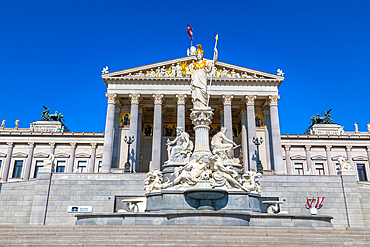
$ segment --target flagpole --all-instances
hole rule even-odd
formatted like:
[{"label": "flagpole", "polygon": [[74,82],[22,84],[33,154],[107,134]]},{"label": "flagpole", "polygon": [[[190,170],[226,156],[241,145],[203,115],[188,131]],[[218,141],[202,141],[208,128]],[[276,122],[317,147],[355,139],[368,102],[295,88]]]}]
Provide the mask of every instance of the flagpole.
[{"label": "flagpole", "polygon": [[[210,91],[212,83],[213,71],[213,70],[215,66],[215,62],[212,63],[211,73],[210,80],[210,84],[208,90],[207,104],[207,108],[209,105]],[[217,46],[218,38],[218,33],[215,38],[216,42],[215,40],[215,45],[214,49],[215,50]],[[213,59],[213,62],[216,55],[216,52],[214,51]]]}]

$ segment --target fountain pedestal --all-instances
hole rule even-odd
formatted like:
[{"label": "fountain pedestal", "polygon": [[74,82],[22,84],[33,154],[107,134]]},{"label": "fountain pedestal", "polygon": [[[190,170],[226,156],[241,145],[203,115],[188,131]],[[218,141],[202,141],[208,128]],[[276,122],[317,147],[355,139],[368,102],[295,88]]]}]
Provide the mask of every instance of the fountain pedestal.
[{"label": "fountain pedestal", "polygon": [[204,155],[205,160],[204,160],[207,164],[207,158],[212,154],[210,150],[209,141],[209,129],[210,129],[209,125],[211,124],[214,113],[212,108],[208,107],[203,108],[199,107],[200,108],[192,108],[191,111],[190,117],[194,125],[195,135],[195,143],[193,155],[197,155],[199,154]]}]

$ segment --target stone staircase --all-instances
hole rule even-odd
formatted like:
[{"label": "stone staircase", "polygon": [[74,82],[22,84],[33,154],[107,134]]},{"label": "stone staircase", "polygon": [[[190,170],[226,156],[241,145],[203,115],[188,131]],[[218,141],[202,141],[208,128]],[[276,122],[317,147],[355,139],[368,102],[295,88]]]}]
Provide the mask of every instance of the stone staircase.
[{"label": "stone staircase", "polygon": [[59,245],[64,246],[253,246],[276,246],[280,247],[303,246],[323,246],[327,247],[332,246],[370,246],[370,229],[359,228],[355,229],[337,228],[331,228],[275,227],[222,226],[224,227],[208,226],[111,226],[58,226],[0,225],[0,246],[55,246]]}]

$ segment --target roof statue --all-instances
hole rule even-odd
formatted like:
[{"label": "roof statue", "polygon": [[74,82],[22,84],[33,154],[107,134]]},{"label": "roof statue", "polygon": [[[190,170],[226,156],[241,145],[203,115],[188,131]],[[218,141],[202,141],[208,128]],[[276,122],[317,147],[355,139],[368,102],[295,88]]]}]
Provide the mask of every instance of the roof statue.
[{"label": "roof statue", "polygon": [[58,113],[56,110],[54,114],[50,114],[50,108],[48,108],[43,105],[44,111],[42,112],[41,121],[57,121],[61,122],[64,121],[64,116],[62,113]]},{"label": "roof statue", "polygon": [[285,72],[284,74],[282,69],[277,69],[277,75],[282,76],[284,76]]},{"label": "roof statue", "polygon": [[103,68],[101,72],[103,73],[101,74],[105,74],[109,73],[108,68],[108,66],[104,67],[106,68]]},{"label": "roof statue", "polygon": [[320,114],[317,114],[317,117],[313,116],[309,119],[311,119],[311,126],[315,124],[332,124],[332,118],[331,120],[332,115],[329,114],[332,109],[329,109],[328,111],[321,113],[325,116],[324,117],[320,117]]}]

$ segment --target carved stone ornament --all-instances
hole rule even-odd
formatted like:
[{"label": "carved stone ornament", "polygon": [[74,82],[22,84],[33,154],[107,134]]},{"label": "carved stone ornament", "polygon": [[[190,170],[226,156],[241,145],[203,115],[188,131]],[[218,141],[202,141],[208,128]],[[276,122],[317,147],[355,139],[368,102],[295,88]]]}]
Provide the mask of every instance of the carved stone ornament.
[{"label": "carved stone ornament", "polygon": [[352,151],[352,146],[346,146],[346,151]]},{"label": "carved stone ornament", "polygon": [[163,100],[164,94],[153,94],[153,96],[152,96],[154,100],[154,104],[162,104]]},{"label": "carved stone ornament", "polygon": [[231,102],[233,98],[233,95],[222,95],[223,103],[225,105],[231,105]]},{"label": "carved stone ornament", "polygon": [[285,150],[289,151],[291,147],[291,145],[285,145]]},{"label": "carved stone ornament", "polygon": [[258,97],[255,95],[248,95],[244,98],[246,99],[246,103],[247,107],[249,105],[254,105],[255,99]]},{"label": "carved stone ornament", "polygon": [[106,93],[105,96],[107,97],[108,103],[109,104],[115,104],[116,102],[117,94],[115,93]]},{"label": "carved stone ornament", "polygon": [[71,148],[76,148],[76,143],[70,143]]},{"label": "carved stone ornament", "polygon": [[30,148],[34,148],[35,143],[28,143],[28,144]]},{"label": "carved stone ornament", "polygon": [[332,147],[331,145],[327,145],[325,146],[326,150],[326,151],[330,151]]},{"label": "carved stone ornament", "polygon": [[306,151],[310,151],[311,147],[311,145],[305,145],[305,149]]},{"label": "carved stone ornament", "polygon": [[55,145],[57,144],[53,143],[49,143],[50,147],[51,148],[55,148]]},{"label": "carved stone ornament", "polygon": [[140,98],[140,94],[129,94],[129,96],[131,99],[131,104],[139,104]]},{"label": "carved stone ornament", "polygon": [[209,124],[211,124],[213,116],[213,112],[211,111],[192,111],[190,115],[190,118],[195,126],[195,128],[204,127],[209,128]]},{"label": "carved stone ornament", "polygon": [[367,151],[370,151],[370,146],[365,147],[367,148]]},{"label": "carved stone ornament", "polygon": [[349,171],[353,170],[352,167],[348,161],[345,157],[342,156],[338,158],[339,165],[338,169],[342,171],[344,170],[345,171]]},{"label": "carved stone ornament", "polygon": [[97,143],[90,143],[91,147],[94,149],[96,149],[97,145]]},{"label": "carved stone ornament", "polygon": [[7,142],[7,146],[13,148],[14,143],[12,142]]},{"label": "carved stone ornament", "polygon": [[269,98],[269,102],[270,106],[273,105],[277,105],[278,103],[279,98],[280,100],[280,95],[270,95]]},{"label": "carved stone ornament", "polygon": [[185,103],[187,96],[186,94],[176,94],[177,102],[177,104],[185,104]]}]

